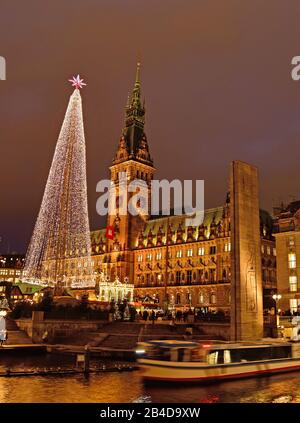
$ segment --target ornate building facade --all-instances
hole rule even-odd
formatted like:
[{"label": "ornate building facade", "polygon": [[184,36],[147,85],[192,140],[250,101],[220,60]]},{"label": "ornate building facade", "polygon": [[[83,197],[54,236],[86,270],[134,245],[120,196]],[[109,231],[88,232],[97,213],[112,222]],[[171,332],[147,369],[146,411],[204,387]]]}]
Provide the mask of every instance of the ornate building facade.
[{"label": "ornate building facade", "polygon": [[[232,242],[231,231],[233,220],[230,205],[230,194],[227,194],[224,204],[216,208],[205,210],[203,223],[196,227],[186,226],[186,216],[151,216],[146,214],[134,216],[129,214],[123,215],[116,213],[108,215],[107,225],[114,228],[114,239],[105,239],[105,228],[91,232],[92,256],[95,274],[99,276],[101,272],[110,275],[111,281],[117,276],[121,282],[128,279],[134,286],[134,299],[142,302],[147,298],[163,307],[165,304],[177,308],[199,307],[214,310],[220,310],[230,315],[232,268],[234,246]],[[136,80],[132,94],[127,103],[125,117],[125,124],[110,171],[111,179],[114,183],[117,191],[116,200],[117,206],[121,207],[123,200],[118,179],[119,172],[124,172],[129,182],[136,178],[143,180],[150,187],[155,171],[144,129],[145,119],[145,108],[141,98],[140,68],[138,63]],[[264,303],[264,308],[271,307],[272,295],[276,290],[276,257],[275,244],[272,234],[272,219],[267,212],[261,210],[259,214],[260,224],[260,249],[259,253]],[[128,192],[127,202],[131,197]]]},{"label": "ornate building facade", "polygon": [[300,225],[300,201],[294,201],[286,206],[282,204],[281,207],[274,209],[274,228],[276,241],[277,259],[278,285],[278,294],[282,295],[277,305],[283,312],[292,314],[300,312]]}]

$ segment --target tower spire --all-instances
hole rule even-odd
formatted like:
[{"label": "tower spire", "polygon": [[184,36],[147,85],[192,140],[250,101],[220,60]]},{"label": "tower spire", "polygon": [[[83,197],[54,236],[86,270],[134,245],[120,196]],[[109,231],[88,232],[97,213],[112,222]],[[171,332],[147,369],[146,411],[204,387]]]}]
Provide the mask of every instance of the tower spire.
[{"label": "tower spire", "polygon": [[141,63],[139,62],[137,62],[136,77],[135,82],[134,89],[140,89],[140,69]]},{"label": "tower spire", "polygon": [[131,107],[135,108],[136,110],[136,114],[140,114],[137,112],[142,109],[141,100],[141,89],[140,70],[140,66],[141,66],[140,62],[137,62],[136,76],[134,86],[132,93],[131,100]]},{"label": "tower spire", "polygon": [[123,129],[119,147],[114,162],[115,163],[121,160],[124,161],[129,158],[143,162],[152,166],[153,163],[149,153],[146,135],[144,131],[145,117],[145,107],[141,100],[141,83],[140,72],[141,64],[138,60],[137,64],[135,81],[131,96],[128,97],[125,112],[125,126]]}]

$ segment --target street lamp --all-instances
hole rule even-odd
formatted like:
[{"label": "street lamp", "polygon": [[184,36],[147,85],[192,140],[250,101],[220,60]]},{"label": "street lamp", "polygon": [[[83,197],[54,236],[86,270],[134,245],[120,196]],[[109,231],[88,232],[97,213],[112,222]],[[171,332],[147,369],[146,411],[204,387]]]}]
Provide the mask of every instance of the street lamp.
[{"label": "street lamp", "polygon": [[275,311],[276,319],[276,325],[277,329],[279,325],[279,318],[278,309],[278,305],[277,305],[280,300],[283,297],[279,294],[274,294],[272,297],[275,302],[276,307]]}]

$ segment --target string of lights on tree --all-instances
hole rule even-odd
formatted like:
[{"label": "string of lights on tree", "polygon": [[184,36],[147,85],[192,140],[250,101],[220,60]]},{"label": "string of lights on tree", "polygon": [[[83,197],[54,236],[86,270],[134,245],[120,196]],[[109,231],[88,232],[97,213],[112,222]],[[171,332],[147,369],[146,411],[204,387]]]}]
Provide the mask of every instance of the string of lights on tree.
[{"label": "string of lights on tree", "polygon": [[86,163],[86,153],[82,109],[82,102],[79,89],[86,85],[79,75],[69,80],[75,88],[70,98],[65,116],[58,139],[40,209],[26,256],[22,278],[25,282],[47,286],[59,286],[88,287],[95,286],[91,257],[91,247],[87,200]]}]

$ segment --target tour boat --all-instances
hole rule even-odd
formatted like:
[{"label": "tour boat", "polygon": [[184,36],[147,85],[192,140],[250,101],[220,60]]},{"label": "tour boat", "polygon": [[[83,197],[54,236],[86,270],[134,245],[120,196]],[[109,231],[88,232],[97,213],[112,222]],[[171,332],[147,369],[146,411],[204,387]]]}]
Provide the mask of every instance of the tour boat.
[{"label": "tour boat", "polygon": [[272,341],[268,343],[258,342],[240,342],[236,343],[216,341],[197,342],[173,340],[155,340],[139,343],[136,352],[142,378],[146,381],[185,382],[213,382],[231,379],[237,379],[300,370],[300,345],[284,342]]}]

